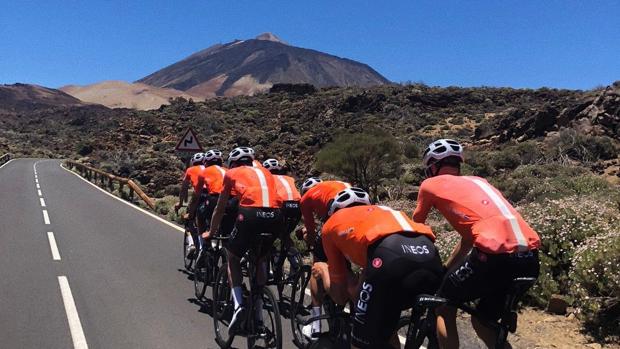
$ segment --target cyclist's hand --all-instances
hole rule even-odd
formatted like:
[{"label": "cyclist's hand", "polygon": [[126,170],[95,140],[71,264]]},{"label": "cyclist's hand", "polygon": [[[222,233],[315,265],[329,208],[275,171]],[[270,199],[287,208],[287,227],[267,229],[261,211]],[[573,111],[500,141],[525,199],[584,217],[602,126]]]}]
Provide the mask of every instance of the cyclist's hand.
[{"label": "cyclist's hand", "polygon": [[203,232],[201,236],[203,237],[201,238],[208,239],[209,239],[211,235],[211,233],[208,229],[207,231]]},{"label": "cyclist's hand", "polygon": [[185,220],[189,220],[189,213],[184,213],[182,216],[183,219]]},{"label": "cyclist's hand", "polygon": [[178,216],[178,212],[179,210],[182,206],[181,202],[179,202],[175,204],[174,209],[175,212]]},{"label": "cyclist's hand", "polygon": [[313,264],[312,269],[312,276],[317,279],[321,279],[323,274],[324,273],[328,272],[328,267],[327,263],[322,262],[318,262]]}]

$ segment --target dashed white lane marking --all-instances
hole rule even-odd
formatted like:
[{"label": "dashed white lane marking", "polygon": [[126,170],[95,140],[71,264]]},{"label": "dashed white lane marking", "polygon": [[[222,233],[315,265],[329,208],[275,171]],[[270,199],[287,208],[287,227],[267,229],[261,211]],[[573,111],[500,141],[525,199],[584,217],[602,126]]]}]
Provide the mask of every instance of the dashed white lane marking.
[{"label": "dashed white lane marking", "polygon": [[40,186],[37,182],[36,187],[38,189],[40,189]]},{"label": "dashed white lane marking", "polygon": [[35,175],[35,183],[38,183],[38,179]]},{"label": "dashed white lane marking", "polygon": [[179,231],[184,232],[184,228],[174,224],[158,216],[122,199],[112,194],[92,183],[82,177],[78,174],[66,168],[60,164],[60,167],[97,189],[103,193],[131,207],[169,226]]},{"label": "dashed white lane marking", "polygon": [[67,316],[74,347],[76,349],[87,349],[88,345],[83,330],[69,284],[66,276],[58,276],[58,280],[65,309]]},{"label": "dashed white lane marking", "polygon": [[53,232],[47,232],[49,242],[53,260],[58,261],[62,260],[61,259],[60,255],[56,242]]},{"label": "dashed white lane marking", "polygon": [[39,188],[37,191],[39,196],[41,197],[42,196],[42,192]]},{"label": "dashed white lane marking", "polygon": [[40,198],[40,203],[42,207],[46,207],[46,205],[44,199],[45,198]]},{"label": "dashed white lane marking", "polygon": [[49,216],[47,210],[43,210],[42,212],[43,212],[44,222],[47,226],[48,224],[49,226],[50,222]]}]

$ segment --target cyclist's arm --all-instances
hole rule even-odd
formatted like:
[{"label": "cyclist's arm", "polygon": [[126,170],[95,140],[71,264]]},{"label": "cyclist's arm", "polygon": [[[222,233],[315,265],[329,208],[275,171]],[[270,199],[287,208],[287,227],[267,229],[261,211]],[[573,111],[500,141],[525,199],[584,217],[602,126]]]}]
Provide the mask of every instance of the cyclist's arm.
[{"label": "cyclist's arm", "polygon": [[226,176],[224,179],[224,185],[219,197],[211,219],[211,227],[209,231],[209,235],[216,233],[219,229],[223,216],[225,212],[229,197],[232,186],[232,182]]},{"label": "cyclist's arm", "polygon": [[470,237],[461,236],[461,240],[459,242],[454,248],[451,254],[447,260],[445,264],[446,268],[449,268],[458,263],[464,260],[467,255],[473,247],[473,239]]},{"label": "cyclist's arm", "polygon": [[197,192],[193,192],[192,200],[190,200],[190,204],[188,206],[188,213],[190,214],[190,218],[193,219],[195,215],[195,213],[199,204],[199,199],[201,196],[203,189],[204,183],[204,179],[202,176],[198,178],[198,190]]},{"label": "cyclist's arm", "polygon": [[417,204],[413,214],[413,221],[419,223],[425,223],[426,220],[430,211],[433,206],[430,194],[426,189],[423,182],[419,190],[417,200]]},{"label": "cyclist's arm", "polygon": [[301,199],[300,205],[304,226],[308,235],[310,239],[305,241],[313,241],[316,234],[316,225],[314,217],[313,210],[311,205],[312,203],[308,200]]},{"label": "cyclist's arm", "polygon": [[329,263],[328,267],[329,285],[324,285],[326,290],[334,301],[338,304],[345,305],[350,298],[349,293],[349,284],[352,280],[350,273],[347,268],[346,262],[346,258],[333,242],[330,236],[326,236],[324,230],[323,235],[323,246]]}]

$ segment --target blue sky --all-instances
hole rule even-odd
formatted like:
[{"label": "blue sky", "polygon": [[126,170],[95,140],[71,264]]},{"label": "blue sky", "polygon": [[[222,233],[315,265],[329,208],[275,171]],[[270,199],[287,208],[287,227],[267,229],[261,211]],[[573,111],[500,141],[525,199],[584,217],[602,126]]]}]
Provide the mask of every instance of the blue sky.
[{"label": "blue sky", "polygon": [[133,81],[215,43],[254,37],[269,30],[295,46],[311,48],[366,63],[394,82],[418,81],[441,86],[474,86],[549,87],[586,89],[620,80],[620,1],[499,1],[416,1],[412,0],[384,1],[290,1],[249,0],[199,1],[182,0],[122,1],[59,0],[19,1],[0,0],[0,83],[28,82],[53,87],[115,79]]}]

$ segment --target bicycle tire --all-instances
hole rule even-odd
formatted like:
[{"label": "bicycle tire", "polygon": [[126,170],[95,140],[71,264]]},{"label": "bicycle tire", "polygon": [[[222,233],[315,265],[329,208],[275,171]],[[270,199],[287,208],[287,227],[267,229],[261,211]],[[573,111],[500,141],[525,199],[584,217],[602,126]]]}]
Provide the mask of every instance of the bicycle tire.
[{"label": "bicycle tire", "polygon": [[219,270],[219,264],[221,252],[218,250],[213,249],[209,249],[206,253],[210,254],[204,257],[204,264],[201,268],[194,267],[194,288],[196,299],[203,300],[205,296],[206,290],[208,285],[213,285],[216,277]]},{"label": "bicycle tire", "polygon": [[299,270],[291,286],[291,301],[289,318],[293,337],[293,342],[299,349],[307,349],[312,342],[305,338],[302,332],[302,325],[299,324],[297,320],[297,316],[310,316],[311,300],[311,296],[306,294],[306,289],[310,280],[311,268],[309,265],[303,265]]},{"label": "bicycle tire", "polygon": [[[265,348],[282,349],[282,331],[281,318],[277,300],[272,290],[268,287],[263,287],[263,292],[262,296],[263,300],[263,309],[267,314],[270,320],[267,320],[263,312],[263,323],[268,332],[266,338],[257,339],[265,344],[259,348]],[[248,349],[256,348],[255,342],[258,341],[253,336],[249,336],[247,342]],[[271,330],[266,326],[267,322],[271,325]]]},{"label": "bicycle tire", "polygon": [[193,271],[193,267],[194,259],[188,257],[187,250],[189,243],[188,245],[187,237],[189,233],[187,230],[183,235],[183,254],[184,266],[187,271]]},{"label": "bicycle tire", "polygon": [[229,348],[231,346],[235,336],[228,333],[228,324],[232,317],[233,307],[232,293],[228,283],[228,276],[227,265],[223,264],[220,268],[215,282],[213,286],[213,291],[212,312],[216,339],[215,337],[216,342],[220,348],[225,349]]}]

